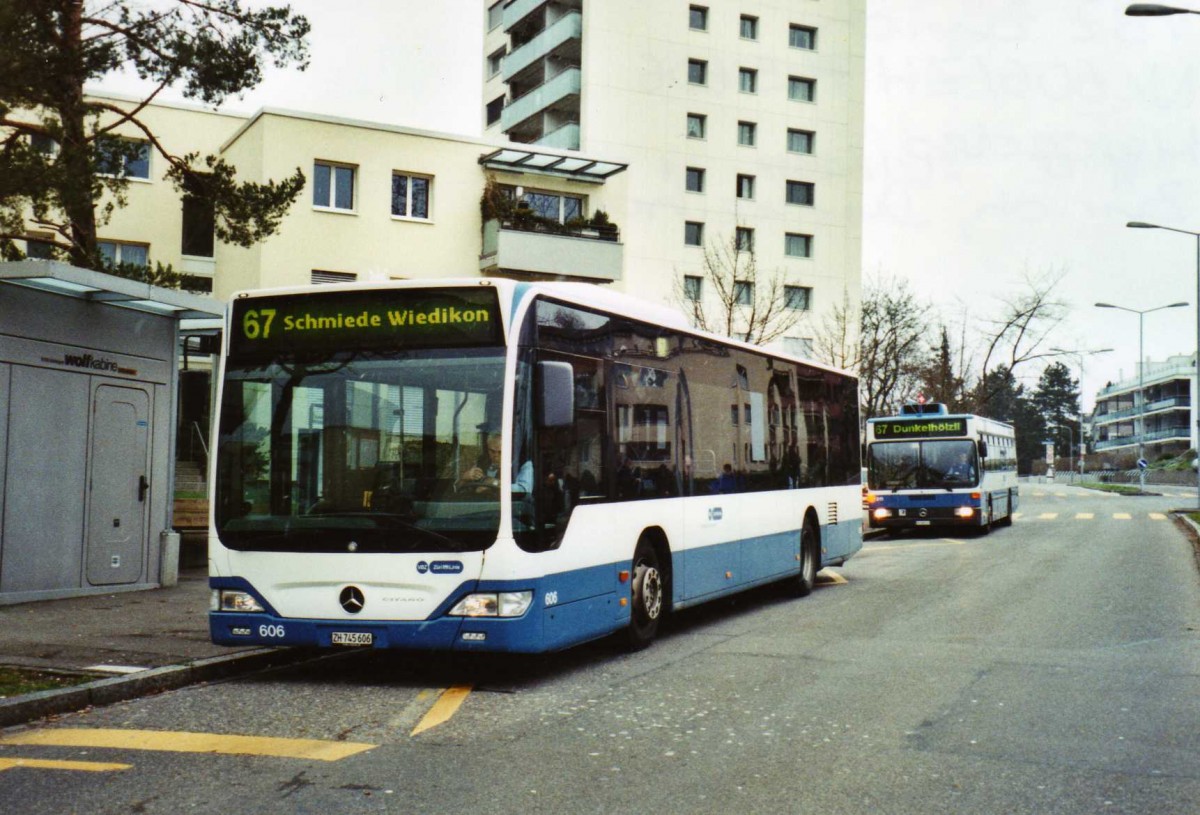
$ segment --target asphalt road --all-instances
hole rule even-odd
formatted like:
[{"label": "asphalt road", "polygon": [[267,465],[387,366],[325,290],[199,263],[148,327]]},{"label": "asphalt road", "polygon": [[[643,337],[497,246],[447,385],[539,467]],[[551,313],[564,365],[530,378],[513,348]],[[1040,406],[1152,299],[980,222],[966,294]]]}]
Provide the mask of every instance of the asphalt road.
[{"label": "asphalt road", "polygon": [[654,647],[631,656],[606,641],[547,658],[451,660],[443,657],[355,653],[266,674],[169,693],[0,733],[0,811],[28,813],[541,813],[1187,813],[1200,812],[1200,585],[1190,542],[1164,513],[1186,499],[1108,497],[1069,487],[1025,487],[1015,526],[984,536],[925,536],[873,541],[843,569],[825,572],[818,592],[800,601],[770,589],[678,615]]}]

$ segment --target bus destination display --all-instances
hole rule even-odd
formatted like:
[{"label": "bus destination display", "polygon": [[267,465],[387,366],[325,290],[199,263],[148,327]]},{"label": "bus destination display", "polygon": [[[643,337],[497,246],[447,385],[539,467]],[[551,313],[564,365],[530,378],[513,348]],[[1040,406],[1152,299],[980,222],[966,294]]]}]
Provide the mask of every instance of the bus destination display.
[{"label": "bus destination display", "polygon": [[902,419],[891,419],[873,422],[875,439],[929,438],[946,437],[960,437],[967,434],[967,422],[965,418],[940,418]]},{"label": "bus destination display", "polygon": [[402,289],[342,292],[315,291],[311,293],[237,299],[233,302],[229,343],[231,355],[283,354],[340,350],[380,350],[423,347],[456,347],[500,344],[502,327],[496,290],[487,287],[469,288],[430,289]]}]

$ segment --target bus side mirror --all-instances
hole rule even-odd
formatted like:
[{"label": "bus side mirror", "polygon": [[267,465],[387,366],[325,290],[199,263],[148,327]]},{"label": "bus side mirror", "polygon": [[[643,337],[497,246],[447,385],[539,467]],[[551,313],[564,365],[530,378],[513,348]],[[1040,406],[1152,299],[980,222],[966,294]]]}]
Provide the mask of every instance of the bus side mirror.
[{"label": "bus side mirror", "polygon": [[574,380],[573,367],[570,363],[558,361],[539,361],[537,365],[537,374],[538,418],[540,427],[547,428],[571,426],[574,420]]},{"label": "bus side mirror", "polygon": [[980,458],[985,458],[988,456],[988,452],[987,443],[984,441],[979,441],[978,446],[978,452]]}]

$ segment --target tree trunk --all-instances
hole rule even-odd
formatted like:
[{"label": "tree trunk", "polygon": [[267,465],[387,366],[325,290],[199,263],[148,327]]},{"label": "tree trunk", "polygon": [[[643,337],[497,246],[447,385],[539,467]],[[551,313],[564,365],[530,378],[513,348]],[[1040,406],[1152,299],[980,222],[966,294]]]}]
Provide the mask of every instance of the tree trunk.
[{"label": "tree trunk", "polygon": [[62,206],[69,225],[69,238],[71,242],[70,259],[74,265],[90,268],[94,265],[96,253],[96,221],[91,180],[90,158],[91,149],[85,129],[86,109],[83,96],[83,80],[84,76],[82,30],[83,0],[62,0],[62,51],[64,58],[61,93],[56,109],[61,121],[63,132],[60,157],[70,178],[78,181],[66,184],[62,190]]}]

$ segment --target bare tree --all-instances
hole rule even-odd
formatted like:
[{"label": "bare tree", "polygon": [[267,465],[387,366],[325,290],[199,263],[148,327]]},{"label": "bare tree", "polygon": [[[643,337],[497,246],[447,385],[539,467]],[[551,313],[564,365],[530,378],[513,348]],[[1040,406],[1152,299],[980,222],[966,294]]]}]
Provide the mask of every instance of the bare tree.
[{"label": "bare tree", "polygon": [[[764,273],[758,266],[753,248],[739,248],[736,236],[726,241],[714,241],[704,249],[701,276],[677,274],[674,283],[674,298],[696,328],[755,344],[766,344],[783,336],[799,322],[805,312],[788,304],[785,278],[782,269]],[[692,288],[688,277],[701,281],[698,289]]]}]

